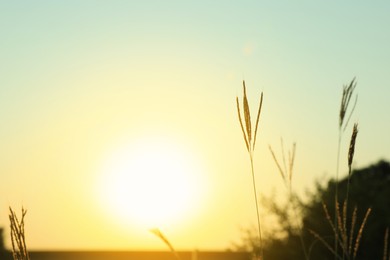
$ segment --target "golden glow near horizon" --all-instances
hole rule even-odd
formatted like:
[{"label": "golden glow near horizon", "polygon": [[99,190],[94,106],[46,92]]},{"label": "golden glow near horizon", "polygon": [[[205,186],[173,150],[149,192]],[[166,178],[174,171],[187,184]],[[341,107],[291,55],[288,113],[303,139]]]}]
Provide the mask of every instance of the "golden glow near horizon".
[{"label": "golden glow near horizon", "polygon": [[196,213],[201,207],[206,193],[205,180],[206,173],[199,158],[195,158],[195,154],[179,143],[173,138],[169,138],[156,136],[144,136],[136,139],[132,142],[123,144],[108,157],[103,165],[100,182],[97,188],[99,202],[103,204],[108,214],[112,215],[113,219],[119,220],[123,226],[135,225],[144,227],[145,230],[153,228],[175,227]]}]

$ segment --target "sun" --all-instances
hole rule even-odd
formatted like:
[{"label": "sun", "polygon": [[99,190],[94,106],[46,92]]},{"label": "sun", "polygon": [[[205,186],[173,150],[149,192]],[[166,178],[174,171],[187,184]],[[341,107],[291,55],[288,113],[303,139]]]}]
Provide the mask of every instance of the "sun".
[{"label": "sun", "polygon": [[100,199],[105,205],[109,213],[124,224],[142,226],[146,228],[163,227],[178,223],[196,212],[205,189],[204,184],[201,180],[204,171],[194,153],[173,139],[148,137],[140,139],[121,146],[110,155],[104,165],[99,186]]}]

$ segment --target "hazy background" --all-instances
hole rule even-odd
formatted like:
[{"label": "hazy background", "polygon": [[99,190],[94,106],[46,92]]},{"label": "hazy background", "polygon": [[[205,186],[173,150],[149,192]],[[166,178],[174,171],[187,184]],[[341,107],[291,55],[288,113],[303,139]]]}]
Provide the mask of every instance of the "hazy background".
[{"label": "hazy background", "polygon": [[[389,83],[390,53],[390,3],[386,1],[234,1],[65,1],[61,3],[50,1],[1,1],[0,9],[0,226],[8,226],[8,206],[19,207],[23,204],[28,210],[26,223],[27,241],[29,249],[160,249],[166,247],[145,229],[131,223],[124,228],[101,202],[98,185],[103,162],[123,143],[153,136],[166,136],[187,148],[203,170],[198,191],[202,199],[189,218],[180,224],[164,227],[164,231],[178,249],[224,249],[240,238],[240,228],[256,222],[248,160],[236,115],[235,96],[241,96],[242,79],[246,81],[251,104],[256,108],[259,94],[264,91],[263,110],[255,157],[259,189],[266,195],[274,189],[280,194],[285,191],[268,149],[270,143],[279,155],[280,136],[287,145],[297,141],[297,152],[293,185],[299,193],[312,186],[314,179],[335,176],[338,127],[338,113],[342,86],[356,76],[359,99],[352,121],[360,123],[355,155],[355,167],[363,167],[380,159],[390,159]],[[341,159],[344,160],[351,131],[349,127],[344,135]],[[340,169],[344,176],[347,167],[345,162]]]}]

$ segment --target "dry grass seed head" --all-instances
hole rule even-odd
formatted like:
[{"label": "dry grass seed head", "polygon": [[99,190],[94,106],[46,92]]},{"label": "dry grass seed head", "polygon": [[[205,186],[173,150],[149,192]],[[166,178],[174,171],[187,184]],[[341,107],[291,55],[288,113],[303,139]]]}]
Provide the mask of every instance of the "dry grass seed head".
[{"label": "dry grass seed head", "polygon": [[251,126],[251,122],[250,111],[248,102],[246,92],[245,81],[243,81],[243,98],[244,116],[245,122],[247,134],[249,144],[251,144],[252,138]]},{"label": "dry grass seed head", "polygon": [[323,201],[322,204],[325,214],[326,218],[332,229],[335,234],[337,234],[338,233],[332,221],[327,208],[326,204]]},{"label": "dry grass seed head", "polygon": [[[238,115],[240,124],[243,134],[247,150],[251,153],[254,150],[255,146],[256,139],[258,127],[261,111],[263,100],[263,93],[261,93],[259,105],[258,112],[256,120],[254,135],[252,133],[252,129],[250,111],[246,91],[245,81],[243,81],[243,115],[245,123],[245,128],[244,126],[241,114],[240,103],[238,97],[236,97],[236,102]],[[253,136],[253,143],[252,140],[252,134]]]},{"label": "dry grass seed head", "polygon": [[[346,236],[347,232],[346,227],[344,228],[341,222],[343,217],[340,216],[340,213],[338,203],[336,203],[337,216],[338,224],[338,231],[332,221],[325,203],[322,203],[326,218],[328,221],[333,231],[337,236],[337,237],[341,236],[340,246],[342,247],[345,253],[350,257],[352,252],[352,245],[353,247],[353,252],[352,259],[355,259],[360,243],[364,228],[371,211],[371,207],[367,209],[365,216],[361,224],[355,240],[353,246],[353,231],[356,224],[357,208],[354,209],[352,217],[350,234],[348,243],[348,237]],[[331,251],[335,253],[332,247],[322,239],[319,240]],[[315,235],[317,239],[320,237],[316,232],[310,231],[314,235]]]},{"label": "dry grass seed head", "polygon": [[257,114],[257,117],[255,127],[254,138],[253,145],[253,149],[255,148],[256,138],[257,134],[258,126],[259,121],[262,107],[263,99],[263,92],[262,92],[260,97],[259,106]]},{"label": "dry grass seed head", "polygon": [[278,161],[274,152],[271,146],[269,144],[269,149],[273,158],[273,159],[277,166],[280,174],[284,182],[286,182],[286,179],[285,174],[279,163],[279,161]]},{"label": "dry grass seed head", "polygon": [[292,181],[293,170],[295,158],[296,144],[294,141],[292,148],[292,151],[289,151],[289,174],[290,184]]},{"label": "dry grass seed head", "polygon": [[[333,232],[337,238],[341,237],[341,239],[338,239],[338,241],[341,247],[343,248],[344,252],[346,252],[345,241],[345,237],[343,227],[341,223],[342,221],[342,217],[340,216],[339,205],[336,201],[336,203],[335,209],[336,208],[337,221],[334,225],[334,223],[332,221],[326,205],[324,202],[322,203],[326,218],[333,231]],[[335,224],[339,224],[336,226]]]},{"label": "dry grass seed head", "polygon": [[286,175],[290,175],[289,174],[287,170],[286,157],[285,159],[284,143],[283,139],[282,137],[280,141],[281,143],[282,159],[283,163],[284,171]]},{"label": "dry grass seed head", "polygon": [[273,159],[286,186],[291,190],[292,182],[293,168],[294,164],[296,147],[296,143],[293,143],[292,148],[293,149],[288,151],[288,169],[287,166],[285,156],[283,139],[281,138],[282,159],[283,163],[283,169],[273,150],[271,146],[269,144],[269,149],[273,158]]},{"label": "dry grass seed head", "polygon": [[360,243],[360,242],[364,228],[365,225],[369,215],[370,215],[371,209],[372,208],[368,208],[366,212],[365,216],[362,223],[360,227],[355,241],[355,245],[353,255],[353,259],[355,259]]},{"label": "dry grass seed head", "polygon": [[332,253],[334,254],[336,258],[341,259],[342,259],[334,249],[333,247],[329,245],[329,243],[322,238],[318,233],[310,229],[309,228],[309,232],[319,241]]},{"label": "dry grass seed head", "polygon": [[344,252],[347,252],[346,247],[347,249],[347,244],[346,246],[347,240],[347,233],[346,228],[343,224],[343,221],[344,217],[342,212],[341,212],[339,203],[336,200],[336,204],[337,222],[337,226],[335,227],[336,233],[337,231],[337,236],[341,238],[342,239],[339,239],[340,246],[341,246]]},{"label": "dry grass seed head", "polygon": [[14,260],[30,260],[26,245],[24,227],[24,218],[27,212],[23,207],[22,210],[22,215],[20,221],[18,218],[16,214],[12,209],[13,208],[9,207],[9,215],[11,234],[11,241],[13,252],[13,256]]},{"label": "dry grass seed head", "polygon": [[246,147],[249,153],[250,149],[248,139],[246,135],[246,133],[243,125],[242,120],[241,114],[239,101],[238,97],[236,97],[236,101],[237,107],[238,116],[241,128],[243,133],[244,141],[245,141]]},{"label": "dry grass seed head", "polygon": [[177,252],[169,241],[163,233],[157,228],[155,229],[151,229],[150,232],[157,236],[160,239],[168,246],[172,253],[175,257],[175,258],[179,260],[181,259]]},{"label": "dry grass seed head", "polygon": [[351,255],[352,253],[352,249],[353,241],[354,231],[356,223],[357,215],[357,208],[355,205],[352,215],[351,225],[350,230],[349,238],[348,255]]},{"label": "dry grass seed head", "polygon": [[347,224],[346,226],[347,218],[347,203],[346,199],[343,203],[343,210],[342,214],[343,218],[343,227],[346,232],[347,229]]},{"label": "dry grass seed head", "polygon": [[355,145],[356,139],[358,132],[358,125],[359,124],[355,123],[353,129],[352,135],[351,137],[349,149],[348,154],[348,160],[349,174],[351,174],[353,158],[354,157]]},{"label": "dry grass seed head", "polygon": [[[341,129],[344,124],[345,117],[348,109],[349,104],[355,88],[356,87],[356,83],[355,78],[353,78],[349,85],[344,85],[343,87],[343,91],[340,109],[339,116],[339,129]],[[351,111],[347,121],[346,121],[344,129],[344,131],[346,126],[347,126],[355,107],[357,102],[357,96],[356,96],[354,105]]]}]

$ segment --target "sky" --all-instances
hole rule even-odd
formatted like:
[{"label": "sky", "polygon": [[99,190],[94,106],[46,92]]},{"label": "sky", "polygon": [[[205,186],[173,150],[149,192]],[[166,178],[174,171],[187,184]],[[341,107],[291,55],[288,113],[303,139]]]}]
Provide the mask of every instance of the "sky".
[{"label": "sky", "polygon": [[[317,180],[324,182],[335,177],[338,139],[338,118],[342,87],[356,77],[358,101],[349,126],[342,135],[340,177],[347,173],[347,151],[353,123],[359,124],[354,163],[355,168],[365,167],[381,159],[390,160],[390,123],[388,119],[390,88],[388,76],[390,65],[390,3],[385,1],[174,1],[0,1],[0,226],[5,228],[6,242],[9,247],[8,206],[17,210],[26,207],[26,235],[28,248],[58,250],[92,249],[105,250],[165,249],[165,245],[147,230],[156,223],[177,249],[223,250],[240,241],[242,229],[254,226],[256,219],[249,161],[237,116],[235,97],[242,97],[242,81],[245,80],[252,113],[256,113],[260,92],[265,93],[254,158],[257,185],[260,196],[283,197],[286,191],[268,148],[272,146],[277,156],[281,156],[280,139],[283,138],[286,152],[295,141],[297,146],[292,189],[303,196]],[[262,218],[267,219],[266,211],[261,207]]]}]

